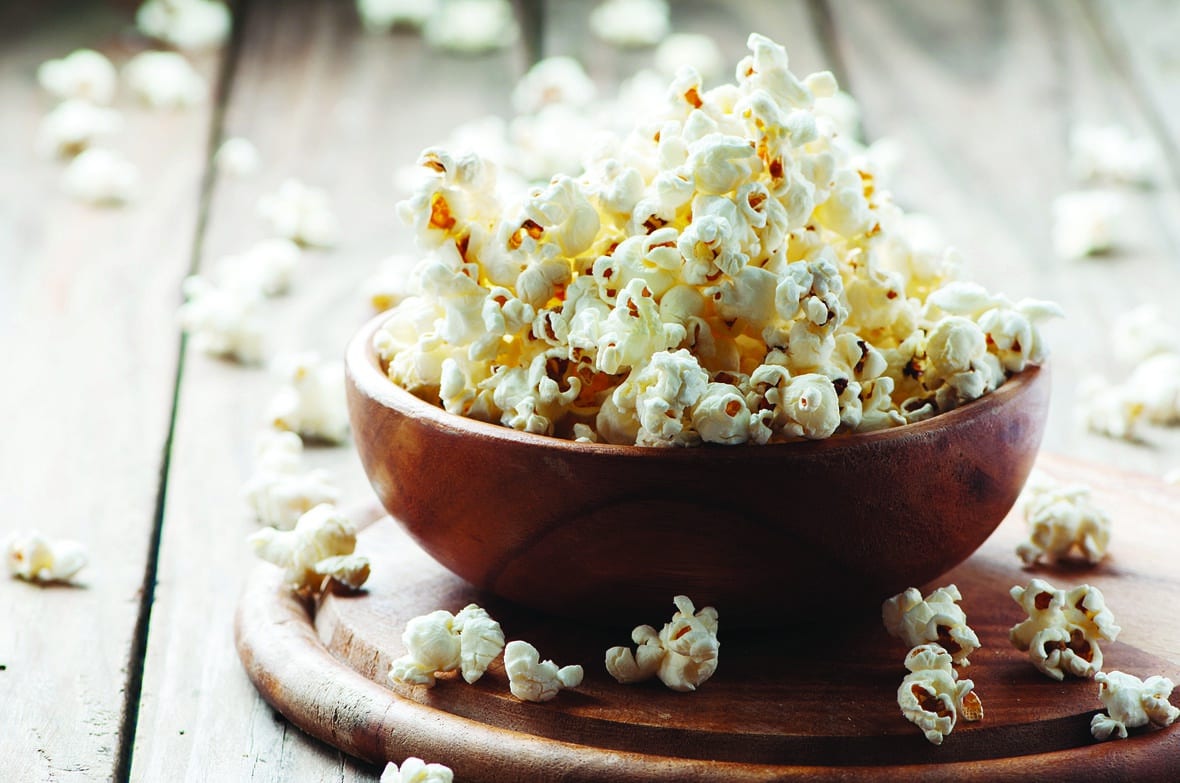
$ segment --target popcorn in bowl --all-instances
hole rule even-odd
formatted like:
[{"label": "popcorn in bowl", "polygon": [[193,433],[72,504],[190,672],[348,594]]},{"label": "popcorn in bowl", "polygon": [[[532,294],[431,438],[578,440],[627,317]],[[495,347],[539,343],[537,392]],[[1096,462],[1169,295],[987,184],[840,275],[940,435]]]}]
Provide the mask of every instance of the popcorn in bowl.
[{"label": "popcorn in bowl", "polygon": [[691,66],[679,70],[663,103],[625,138],[608,135],[589,154],[581,176],[560,175],[513,203],[497,192],[495,166],[474,154],[457,155],[432,147],[419,158],[426,177],[398,212],[413,226],[425,255],[414,272],[415,290],[391,310],[374,343],[392,381],[451,412],[532,432],[612,443],[666,446],[815,439],[918,421],[978,398],[1046,355],[1036,324],[1061,312],[1051,302],[1016,301],[952,279],[953,253],[931,260],[924,235],[910,238],[912,224],[879,184],[872,161],[815,109],[815,100],[836,94],[836,81],[827,71],[799,79],[789,69],[785,49],[761,35],[752,35],[735,83],[706,90]]}]

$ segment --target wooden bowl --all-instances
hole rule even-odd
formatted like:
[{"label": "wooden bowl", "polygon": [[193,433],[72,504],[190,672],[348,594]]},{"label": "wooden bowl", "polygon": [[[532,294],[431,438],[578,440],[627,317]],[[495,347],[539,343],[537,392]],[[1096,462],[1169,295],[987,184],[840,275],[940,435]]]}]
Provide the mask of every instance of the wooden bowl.
[{"label": "wooden bowl", "polygon": [[349,408],[356,442],[367,476],[384,506],[429,554],[464,580],[501,597],[547,612],[626,624],[661,623],[672,613],[672,596],[685,593],[699,606],[714,605],[730,627],[779,623],[786,614],[817,619],[836,609],[876,611],[884,597],[935,579],[974,553],[1011,509],[1029,473],[1041,439],[1048,405],[1048,371],[1031,367],[985,397],[926,421],[877,432],[782,444],[664,449],[581,443],[526,433],[450,414],[395,385],[385,376],[371,343],[383,317],[363,326],[348,348],[346,361]]}]

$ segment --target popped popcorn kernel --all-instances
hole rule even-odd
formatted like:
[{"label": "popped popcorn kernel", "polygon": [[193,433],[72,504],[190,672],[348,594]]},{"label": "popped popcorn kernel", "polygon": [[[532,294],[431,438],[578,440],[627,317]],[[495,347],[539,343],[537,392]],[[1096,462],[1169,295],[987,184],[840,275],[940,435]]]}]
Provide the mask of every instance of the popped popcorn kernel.
[{"label": "popped popcorn kernel", "polygon": [[35,583],[67,582],[89,562],[85,547],[77,541],[62,539],[49,539],[37,531],[9,535],[2,546],[9,573],[12,577]]},{"label": "popped popcorn kernel", "polygon": [[1134,136],[1124,127],[1117,125],[1099,125],[1080,123],[1070,128],[1069,141],[1069,167],[1071,175],[1081,181],[1103,181],[1139,185],[1151,184],[1155,180],[1157,168],[1159,164],[1158,151],[1149,137]]},{"label": "popped popcorn kernel", "polygon": [[1097,713],[1092,719],[1091,732],[1095,739],[1127,738],[1129,728],[1148,726],[1166,727],[1172,725],[1180,715],[1180,709],[1168,702],[1175,684],[1169,679],[1158,675],[1141,680],[1136,676],[1117,671],[1106,673],[1098,672],[1093,679],[1099,684],[1099,696],[1108,714]]},{"label": "popped popcorn kernel", "polygon": [[1097,190],[1068,192],[1056,197],[1052,206],[1053,225],[1052,230],[1053,247],[1057,255],[1064,259],[1079,259],[1089,256],[1108,252],[1116,248],[1122,240],[1119,227],[1127,208],[1126,199],[1122,194],[1113,191]]},{"label": "popped popcorn kernel", "polygon": [[1117,439],[1122,439],[1134,442],[1139,440],[1139,428],[1145,417],[1145,405],[1127,386],[1109,382],[1100,377],[1092,376],[1083,380],[1078,389],[1078,399],[1076,405],[1076,415],[1082,425],[1094,433]]},{"label": "popped popcorn kernel", "polygon": [[694,691],[713,675],[717,667],[719,651],[717,611],[712,607],[705,607],[698,611],[686,596],[676,596],[674,600],[677,610],[670,621],[657,633],[653,627],[646,625],[635,627],[631,638],[638,647],[633,651],[625,646],[613,647],[606,651],[605,663],[608,673],[622,684],[631,684],[657,677],[671,690],[683,692]]},{"label": "popped popcorn kernel", "polygon": [[241,253],[222,257],[218,263],[219,273],[225,287],[268,297],[278,296],[288,292],[301,255],[301,249],[291,240],[278,238],[258,241]]},{"label": "popped popcorn kernel", "polygon": [[1114,355],[1122,362],[1134,365],[1158,354],[1180,353],[1180,332],[1161,312],[1154,304],[1145,304],[1121,314],[1113,323],[1111,342]]},{"label": "popped popcorn kernel", "polygon": [[969,656],[980,647],[978,636],[967,624],[966,615],[958,604],[962,597],[954,584],[937,589],[924,599],[917,588],[911,588],[885,601],[882,607],[882,615],[885,626],[890,635],[900,639],[912,648],[929,643],[936,643],[946,651],[956,665],[964,666],[969,665]]},{"label": "popped popcorn kernel", "polygon": [[690,33],[673,33],[659,43],[654,54],[654,63],[657,70],[666,77],[674,77],[682,66],[690,66],[707,82],[721,75],[724,67],[722,54],[717,44],[710,36]]},{"label": "popped popcorn kernel", "polygon": [[146,0],[136,12],[136,25],[142,33],[187,50],[209,49],[221,45],[228,37],[232,24],[232,17],[228,6],[219,0]]},{"label": "popped popcorn kernel", "polygon": [[554,56],[541,59],[531,67],[515,86],[512,93],[512,104],[519,114],[528,114],[538,112],[547,105],[560,104],[584,108],[597,97],[597,87],[576,59],[565,56]]},{"label": "popped popcorn kernel", "polygon": [[1101,670],[1103,659],[1099,641],[1114,641],[1121,630],[1105,605],[1101,591],[1089,585],[1082,585],[1069,591],[1056,589],[1044,580],[1032,579],[1026,587],[1014,586],[1010,592],[1012,598],[1028,613],[1029,618],[1010,629],[1010,640],[1018,650],[1028,653],[1031,663],[1041,672],[1055,680],[1063,680],[1066,673],[1081,678],[1092,678]]},{"label": "popped popcorn kernel", "polygon": [[148,107],[160,109],[178,109],[191,107],[204,101],[208,91],[206,81],[180,53],[165,51],[147,51],[134,56],[123,68],[123,76],[130,90]]},{"label": "popped popcorn kernel", "polygon": [[194,275],[185,279],[182,289],[186,300],[178,310],[177,318],[182,330],[188,334],[194,348],[212,356],[221,357],[249,364],[257,364],[263,360],[266,350],[267,323],[260,310],[261,292],[252,288],[220,287],[203,277]]},{"label": "popped popcorn kernel", "polygon": [[62,176],[62,186],[66,193],[78,201],[97,206],[115,206],[125,204],[134,198],[139,186],[139,169],[121,154],[104,148],[89,148],[78,154],[66,167]]},{"label": "popped popcorn kernel", "polygon": [[544,702],[555,698],[561,689],[578,687],[584,678],[583,668],[579,665],[570,665],[559,668],[552,660],[541,661],[537,649],[527,642],[515,640],[504,646],[504,665],[509,678],[511,693],[520,700],[530,702]]},{"label": "popped popcorn kernel", "polygon": [[452,770],[447,766],[436,763],[427,763],[416,757],[407,757],[400,766],[392,762],[387,764],[380,777],[379,783],[453,783],[454,776]]},{"label": "popped popcorn kernel", "polygon": [[505,637],[499,624],[483,608],[471,603],[456,614],[441,610],[410,619],[401,638],[408,653],[392,662],[389,680],[434,687],[437,674],[459,670],[467,683],[472,684],[480,679],[490,664],[505,647]]},{"label": "popped popcorn kernel", "polygon": [[368,561],[358,556],[341,560],[341,556],[352,556],[356,546],[356,529],[354,524],[333,506],[325,503],[312,508],[301,516],[293,529],[287,531],[265,528],[254,533],[247,539],[258,557],[284,569],[284,579],[291,588],[299,592],[316,591],[331,578],[352,589],[358,589],[368,576]]},{"label": "popped popcorn kernel", "polygon": [[439,0],[356,0],[356,8],[363,27],[368,32],[381,33],[388,32],[395,27],[401,26],[417,29],[422,28],[431,17],[437,13],[440,5]]},{"label": "popped popcorn kernel", "polygon": [[1016,548],[1018,555],[1027,566],[1042,558],[1052,561],[1068,559],[1078,553],[1090,563],[1097,563],[1104,557],[1109,544],[1111,523],[1109,515],[1093,502],[1089,488],[1082,485],[1061,485],[1044,478],[1034,475],[1025,490],[1024,513],[1030,537]]},{"label": "popped popcorn kernel", "polygon": [[245,138],[239,137],[232,137],[223,141],[215,154],[214,162],[219,172],[226,175],[237,178],[245,178],[257,172],[261,165],[261,158],[258,150],[252,142]]},{"label": "popped popcorn kernel", "polygon": [[302,245],[328,248],[334,246],[339,239],[340,229],[337,217],[332,210],[326,193],[322,190],[307,185],[295,179],[286,179],[276,191],[260,199],[258,203],[258,212],[277,236],[289,239]]},{"label": "popped popcorn kernel", "polygon": [[656,45],[667,36],[670,28],[668,3],[664,0],[604,0],[590,13],[589,22],[591,31],[602,40],[620,47],[642,47]]},{"label": "popped popcorn kernel", "polygon": [[255,470],[244,486],[242,491],[260,523],[283,530],[292,529],[300,517],[312,508],[322,504],[334,504],[339,498],[339,493],[326,470],[304,470],[302,458],[303,442],[296,433],[284,431],[264,432],[258,437],[255,448]]},{"label": "popped popcorn kernel", "polygon": [[42,88],[58,99],[65,100],[74,99],[100,105],[110,104],[117,89],[117,72],[110,60],[99,52],[89,49],[78,49],[65,57],[44,62],[37,68],[37,79]]},{"label": "popped popcorn kernel", "polygon": [[493,51],[513,45],[519,37],[520,33],[511,4],[505,0],[449,0],[441,5],[436,13],[427,19],[423,28],[424,39],[430,45],[439,49],[462,53],[475,54]]},{"label": "popped popcorn kernel", "polygon": [[268,420],[275,429],[292,431],[305,438],[315,438],[331,443],[341,443],[347,440],[350,427],[345,396],[344,369],[339,361],[320,361],[318,355],[310,352],[282,357],[276,363],[276,374],[287,383],[273,398],[268,409]]},{"label": "popped popcorn kernel", "polygon": [[123,117],[118,111],[96,105],[82,99],[66,99],[45,116],[38,127],[36,144],[38,153],[43,157],[71,158],[90,147],[98,140],[118,133],[123,128]]},{"label": "popped popcorn kernel", "polygon": [[914,647],[906,656],[905,665],[910,673],[905,676],[897,692],[897,701],[904,717],[919,727],[929,742],[935,745],[941,745],[946,736],[951,733],[959,718],[971,722],[983,719],[982,702],[974,691],[974,683],[971,679],[958,680],[949,654],[937,644],[926,644]]}]

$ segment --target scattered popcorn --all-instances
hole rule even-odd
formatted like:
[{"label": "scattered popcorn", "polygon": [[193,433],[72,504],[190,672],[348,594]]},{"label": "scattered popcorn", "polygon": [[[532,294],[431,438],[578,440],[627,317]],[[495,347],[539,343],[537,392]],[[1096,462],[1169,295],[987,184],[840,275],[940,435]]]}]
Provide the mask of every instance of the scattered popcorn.
[{"label": "scattered popcorn", "polygon": [[261,159],[258,151],[254,144],[247,139],[240,137],[232,137],[223,142],[216,153],[214,160],[219,172],[228,176],[239,178],[247,177],[257,172],[261,165]]},{"label": "scattered popcorn", "polygon": [[589,21],[591,31],[602,40],[620,47],[640,47],[656,45],[668,35],[670,28],[668,3],[664,0],[605,0],[592,10]]},{"label": "scattered popcorn", "polygon": [[269,296],[275,296],[287,293],[301,254],[300,248],[291,240],[278,238],[259,241],[240,254],[223,257],[219,263],[219,272],[226,287]]},{"label": "scattered popcorn", "polygon": [[1123,384],[1127,396],[1141,404],[1144,416],[1151,423],[1165,425],[1180,423],[1180,354],[1166,353],[1151,356],[1136,366]]},{"label": "scattered popcorn", "polygon": [[1115,357],[1125,363],[1133,365],[1158,354],[1167,353],[1180,353],[1180,334],[1174,326],[1165,319],[1159,308],[1151,304],[1140,306],[1114,320],[1112,331],[1112,346]]},{"label": "scattered popcorn", "polygon": [[82,543],[70,540],[51,540],[36,532],[9,535],[3,547],[10,575],[31,582],[44,583],[68,581],[87,564],[89,558]]},{"label": "scattered popcorn", "polygon": [[40,85],[54,97],[65,100],[75,99],[95,104],[109,104],[115,95],[117,84],[117,72],[109,59],[102,54],[90,49],[78,49],[66,57],[47,61],[38,67],[37,78]]},{"label": "scattered popcorn", "polygon": [[284,579],[296,591],[312,591],[322,586],[329,577],[337,579],[346,587],[357,590],[368,575],[368,564],[365,558],[358,557],[341,559],[340,556],[352,556],[356,545],[356,530],[354,524],[330,504],[321,504],[304,513],[292,530],[287,531],[265,528],[254,533],[248,539],[258,557],[284,569]]},{"label": "scattered popcorn", "polygon": [[606,653],[605,663],[608,673],[622,684],[638,683],[656,676],[669,688],[675,691],[686,692],[694,691],[713,675],[717,667],[719,654],[718,627],[718,612],[712,607],[706,607],[697,612],[691,600],[684,596],[676,596],[673,600],[678,610],[658,634],[653,627],[646,625],[635,627],[631,639],[638,645],[635,651],[621,646],[609,648]]},{"label": "scattered popcorn", "polygon": [[1124,214],[1127,210],[1126,199],[1122,194],[1104,190],[1069,191],[1057,197],[1052,205],[1052,242],[1056,254],[1063,259],[1077,259],[1110,251],[1118,245],[1122,239],[1119,230]]},{"label": "scattered popcorn", "polygon": [[123,204],[133,199],[139,185],[139,174],[136,166],[120,154],[111,150],[100,148],[89,148],[78,154],[66,167],[61,179],[65,192],[73,198],[85,203],[104,206]]},{"label": "scattered popcorn", "polygon": [[564,56],[555,56],[542,59],[532,66],[512,90],[512,102],[516,111],[522,114],[538,112],[547,105],[558,104],[580,107],[588,106],[596,97],[598,88],[575,58]]},{"label": "scattered popcorn", "polygon": [[923,599],[920,590],[912,587],[884,602],[882,609],[884,624],[890,635],[899,638],[911,648],[928,643],[936,643],[946,650],[956,665],[969,666],[968,657],[981,646],[976,633],[966,624],[966,616],[957,602],[961,600],[961,594],[954,584],[939,588]]},{"label": "scattered popcorn", "polygon": [[1175,684],[1164,676],[1151,676],[1146,681],[1119,671],[1106,673],[1098,672],[1094,678],[1099,685],[1099,697],[1109,714],[1095,714],[1091,723],[1091,733],[1098,741],[1113,737],[1124,739],[1128,736],[1127,729],[1150,725],[1164,727],[1172,725],[1180,715],[1180,710],[1168,702]]},{"label": "scattered popcorn", "polygon": [[1083,380],[1078,387],[1077,416],[1084,426],[1095,433],[1113,438],[1135,441],[1139,440],[1138,430],[1145,413],[1145,406],[1126,386],[1111,383],[1096,375]]},{"label": "scattered popcorn", "polygon": [[269,407],[269,421],[275,429],[294,432],[305,438],[311,438],[333,443],[342,443],[348,439],[349,422],[342,362],[335,361],[320,361],[315,353],[304,353],[280,358],[276,363],[277,374],[289,384],[274,397]]},{"label": "scattered popcorn", "polygon": [[559,668],[552,660],[540,661],[539,653],[530,643],[516,640],[508,643],[504,650],[504,665],[509,678],[511,693],[520,700],[531,702],[544,702],[553,699],[561,689],[578,687],[583,679],[583,668],[579,665],[570,665]]},{"label": "scattered popcorn", "polygon": [[1106,512],[1093,503],[1089,488],[1076,484],[1067,486],[1057,484],[1043,477],[1035,475],[1025,488],[1024,516],[1029,529],[1029,540],[1020,544],[1016,551],[1025,564],[1029,565],[1041,558],[1055,561],[1069,559],[1076,551],[1091,563],[1098,563],[1105,555],[1110,539],[1110,518]]},{"label": "scattered popcorn", "polygon": [[1066,673],[1082,678],[1091,678],[1101,670],[1103,658],[1098,641],[1115,641],[1120,630],[1111,613],[1105,606],[1102,594],[1095,586],[1083,585],[1068,591],[1055,589],[1042,579],[1032,579],[1027,587],[1013,586],[1010,595],[1028,614],[1029,618],[1010,629],[1010,640],[1019,651],[1028,652],[1030,660],[1038,670],[1055,680],[1062,680]]},{"label": "scattered popcorn", "polygon": [[412,288],[411,275],[413,260],[406,256],[396,255],[383,260],[377,272],[362,283],[363,297],[375,312],[383,312],[392,308],[409,296]]},{"label": "scattered popcorn", "polygon": [[258,205],[259,214],[269,223],[275,234],[306,246],[332,247],[338,241],[340,230],[337,218],[332,210],[326,193],[320,189],[308,186],[294,179],[288,179],[281,184],[276,192],[261,199]]},{"label": "scattered popcorn", "polygon": [[394,762],[389,762],[382,773],[379,783],[453,783],[453,772],[450,768],[438,763],[427,763],[417,757],[408,757],[403,762],[400,768]]},{"label": "scattered popcorn", "polygon": [[440,0],[356,0],[356,8],[364,29],[370,32],[381,33],[388,32],[395,27],[402,26],[413,28],[422,28],[430,18],[438,12]]},{"label": "scattered popcorn", "polygon": [[182,283],[185,302],[178,310],[178,319],[181,329],[188,334],[194,348],[212,356],[221,357],[249,364],[258,364],[264,358],[267,324],[260,311],[261,292],[251,289],[219,287],[201,276],[191,276]]},{"label": "scattered popcorn", "polygon": [[227,39],[232,25],[231,12],[225,3],[218,0],[148,0],[139,7],[136,16],[136,25],[143,34],[172,44],[182,49],[204,49],[217,47]]},{"label": "scattered popcorn", "polygon": [[197,72],[181,54],[175,52],[157,51],[147,51],[134,56],[123,68],[123,75],[131,91],[150,107],[160,109],[177,109],[191,107],[205,100],[208,89],[205,79]]},{"label": "scattered popcorn", "polygon": [[1150,184],[1155,180],[1158,164],[1158,152],[1149,137],[1134,137],[1123,126],[1078,124],[1071,129],[1069,138],[1070,158],[1069,165],[1071,174],[1080,181],[1100,180],[1115,183],[1138,184]]},{"label": "scattered popcorn", "polygon": [[438,673],[460,670],[463,678],[470,685],[481,679],[490,664],[505,648],[505,637],[499,624],[482,608],[474,604],[470,604],[455,615],[442,609],[410,620],[401,638],[408,653],[392,663],[388,678],[394,681],[433,687]]},{"label": "scattered popcorn", "polygon": [[113,135],[123,128],[123,118],[121,113],[113,109],[101,107],[80,99],[68,99],[59,104],[42,119],[37,133],[37,152],[43,157],[69,158],[79,154],[101,138]]},{"label": "scattered popcorn", "polygon": [[722,76],[725,67],[723,57],[716,43],[710,36],[690,33],[676,33],[669,36],[659,43],[654,55],[654,65],[664,77],[673,78],[682,66],[690,66],[699,73],[703,81],[707,82]]},{"label": "scattered popcorn", "polygon": [[507,0],[450,0],[441,5],[438,11],[426,21],[423,31],[425,42],[436,48],[456,52],[476,54],[512,46],[519,37],[519,29],[512,6]]},{"label": "scattered popcorn", "polygon": [[339,492],[332,483],[329,474],[323,470],[304,470],[302,462],[303,443],[299,436],[293,432],[269,431],[259,435],[255,450],[255,471],[243,488],[243,493],[260,523],[284,530],[292,529],[300,517],[312,508],[321,504],[333,504],[338,500]]},{"label": "scattered popcorn", "polygon": [[920,727],[929,743],[940,745],[955,726],[959,718],[972,723],[983,718],[983,707],[971,680],[958,680],[952,665],[951,655],[936,644],[926,644],[912,648],[905,660],[905,666],[909,671],[897,692],[898,703],[905,718]]}]

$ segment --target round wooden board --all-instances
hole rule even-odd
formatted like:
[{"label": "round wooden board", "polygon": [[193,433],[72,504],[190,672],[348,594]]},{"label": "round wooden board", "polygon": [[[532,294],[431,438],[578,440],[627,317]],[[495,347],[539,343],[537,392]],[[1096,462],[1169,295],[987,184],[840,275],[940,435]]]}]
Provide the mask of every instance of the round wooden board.
[{"label": "round wooden board", "polygon": [[[1180,597],[1171,566],[1169,582],[1150,570],[1157,558],[1176,563],[1176,534],[1162,553],[1139,520],[1157,485],[1116,484],[1124,478],[1097,472],[1100,499],[1128,522],[1120,540],[1131,560],[1113,556],[1096,569],[1058,568],[1023,570],[1012,552],[1024,524],[1013,514],[973,557],[939,582],[959,584],[970,623],[984,644],[960,675],[973,679],[986,711],[981,723],[961,723],[940,747],[932,746],[899,714],[894,695],[903,675],[904,644],[887,636],[876,617],[850,618],[840,627],[824,629],[823,585],[810,595],[790,599],[814,604],[816,625],[785,627],[782,634],[728,635],[721,609],[722,657],[717,673],[697,693],[672,693],[656,682],[623,687],[608,676],[601,661],[608,646],[628,643],[631,626],[645,622],[659,627],[674,611],[670,599],[666,616],[620,618],[624,625],[612,629],[539,615],[479,593],[432,561],[387,517],[362,531],[358,550],[373,560],[373,575],[364,593],[327,596],[314,608],[295,598],[280,583],[278,569],[261,564],[242,595],[236,626],[239,653],[251,678],[265,698],[296,725],[353,755],[379,762],[414,755],[451,766],[460,781],[750,780],[847,779],[866,775],[899,780],[987,780],[1076,777],[1109,780],[1176,780],[1180,774],[1180,729],[1134,730],[1129,740],[1096,744],[1089,734],[1090,718],[1101,708],[1093,681],[1053,682],[1039,673],[1007,642],[1008,629],[1023,617],[1007,591],[1037,575],[1060,587],[1088,582],[1101,586],[1124,631],[1121,641],[1104,645],[1105,669],[1180,679],[1173,647],[1178,632],[1152,637],[1154,623],[1143,622],[1169,598]],[[525,639],[559,664],[581,663],[587,672],[583,685],[545,704],[525,704],[511,697],[500,660],[473,686],[446,675],[432,689],[387,684],[389,663],[405,651],[399,637],[408,618],[440,608],[456,611],[471,601],[482,604],[500,621],[509,639]],[[1042,460],[1051,473],[1075,475],[1080,467],[1058,460]],[[1141,649],[1142,639],[1168,659]]]}]

